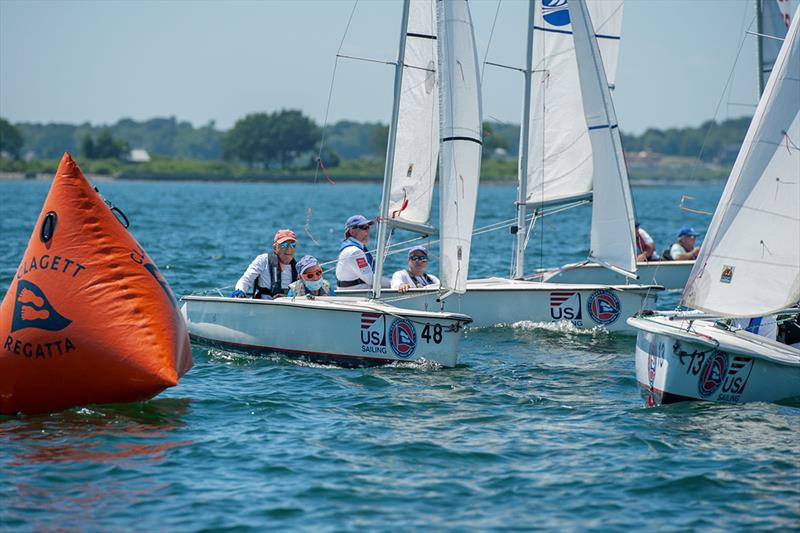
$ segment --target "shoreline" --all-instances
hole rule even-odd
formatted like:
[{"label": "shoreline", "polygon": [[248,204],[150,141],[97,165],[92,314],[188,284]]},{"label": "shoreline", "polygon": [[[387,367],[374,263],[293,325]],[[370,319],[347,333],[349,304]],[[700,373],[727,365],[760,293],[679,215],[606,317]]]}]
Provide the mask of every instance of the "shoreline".
[{"label": "shoreline", "polygon": [[[325,176],[316,176],[259,175],[226,177],[208,174],[184,174],[160,175],[145,173],[128,174],[123,173],[116,175],[86,174],[87,179],[98,182],[148,182],[199,183],[255,183],[278,184],[301,184],[312,185],[329,183]],[[696,185],[717,184],[724,183],[726,179],[653,178],[635,178],[630,178],[630,185],[637,187],[652,187],[686,185],[692,186]],[[0,172],[0,181],[51,181],[54,175],[43,173],[6,172]],[[335,184],[356,184],[361,183],[378,184],[382,183],[383,178],[379,176],[361,176],[345,175],[332,178]],[[515,177],[494,177],[488,176],[481,178],[481,185],[488,186],[516,185],[517,181]]]}]

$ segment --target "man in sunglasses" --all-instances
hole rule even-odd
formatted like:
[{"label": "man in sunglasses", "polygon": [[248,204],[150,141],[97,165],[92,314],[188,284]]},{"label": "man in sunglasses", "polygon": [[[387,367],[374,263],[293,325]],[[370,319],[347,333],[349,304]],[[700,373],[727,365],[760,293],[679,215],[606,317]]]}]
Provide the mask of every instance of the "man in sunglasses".
[{"label": "man in sunglasses", "polygon": [[[347,219],[345,226],[344,239],[341,244],[336,268],[337,288],[367,289],[372,288],[374,275],[374,260],[367,247],[370,236],[370,229],[375,221],[368,220],[362,215],[353,215]],[[389,279],[385,278],[382,282],[382,286],[389,287]]]},{"label": "man in sunglasses", "polygon": [[252,292],[252,297],[258,299],[271,299],[286,295],[290,284],[298,279],[298,272],[294,256],[296,252],[297,242],[296,234],[291,229],[280,229],[275,233],[272,251],[258,256],[251,263],[244,274],[238,281],[231,296],[239,298],[246,298],[248,293]]},{"label": "man in sunglasses", "polygon": [[402,293],[406,292],[411,288],[416,288],[439,284],[440,280],[436,277],[425,272],[428,264],[428,255],[426,247],[422,245],[417,245],[408,251],[408,268],[394,273],[391,280],[391,288],[396,289]]},{"label": "man in sunglasses", "polygon": [[311,255],[307,255],[297,262],[297,269],[300,275],[300,279],[292,283],[289,288],[288,296],[292,297],[301,296],[333,296],[334,293],[328,281],[323,278],[323,270],[317,259]]}]

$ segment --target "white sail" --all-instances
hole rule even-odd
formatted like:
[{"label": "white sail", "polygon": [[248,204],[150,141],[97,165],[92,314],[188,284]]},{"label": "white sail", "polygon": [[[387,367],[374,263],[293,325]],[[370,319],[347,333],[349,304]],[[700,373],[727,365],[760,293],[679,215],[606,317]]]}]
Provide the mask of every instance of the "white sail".
[{"label": "white sail", "polygon": [[594,180],[594,198],[592,206],[592,218],[590,259],[631,272],[636,270],[636,262],[634,242],[634,214],[630,189],[617,120],[598,44],[584,0],[570,0],[569,5],[585,120],[593,156],[590,161]]},{"label": "white sail", "polygon": [[416,225],[429,223],[439,148],[439,129],[438,92],[436,86],[437,54],[435,0],[411,0],[409,7],[408,24],[403,62],[402,85],[399,106],[390,197],[389,217],[394,220]]},{"label": "white sail", "polygon": [[759,36],[760,72],[760,87],[763,88],[773,68],[781,46],[781,41],[785,36],[790,25],[791,17],[789,0],[755,0],[760,3],[761,17],[761,24],[757,31],[764,36]]},{"label": "white sail", "polygon": [[749,317],[766,315],[800,302],[800,41],[797,36],[799,19],[796,13],[745,138],[684,293],[682,303],[695,309],[730,316]]},{"label": "white sail", "polygon": [[443,290],[465,293],[481,160],[482,138],[482,119],[478,60],[471,18],[466,0],[437,1],[439,56],[440,63],[439,82],[441,151],[440,160],[440,276]]},{"label": "white sail", "polygon": [[[592,190],[592,150],[587,131],[579,85],[572,30],[567,0],[530,0],[535,2],[532,48],[532,86],[530,106],[526,204],[531,205],[549,204],[589,196]],[[608,83],[613,87],[616,72],[623,8],[623,0],[592,1],[588,6],[598,40]]]}]

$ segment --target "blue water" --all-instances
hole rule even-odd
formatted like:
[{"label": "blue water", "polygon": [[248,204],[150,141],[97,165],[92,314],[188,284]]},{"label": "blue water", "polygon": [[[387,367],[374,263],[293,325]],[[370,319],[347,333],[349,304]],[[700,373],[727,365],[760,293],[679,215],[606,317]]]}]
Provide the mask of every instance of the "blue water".
[{"label": "blue water", "polygon": [[[174,387],[148,403],[78,408],[50,415],[0,418],[0,530],[259,530],[267,527],[321,531],[434,529],[665,530],[800,530],[800,403],[733,406],[695,403],[643,409],[634,378],[633,338],[599,333],[560,332],[528,326],[470,330],[463,339],[459,366],[455,369],[393,368],[345,370],[194,348],[195,367]],[[376,214],[380,190],[376,185],[286,185],[99,182],[101,192],[129,215],[132,232],[155,260],[178,295],[233,284],[255,254],[264,250],[277,228],[290,225],[301,233],[301,252],[334,258],[345,217],[353,213]],[[0,182],[0,291],[5,291],[24,251],[50,183],[43,182]],[[663,250],[681,225],[690,224],[703,233],[710,218],[677,209],[681,194],[693,195],[692,208],[713,211],[721,191],[721,186],[640,188],[634,191],[640,220]],[[528,269],[585,258],[588,244],[588,207],[550,218],[531,242]],[[512,236],[502,231],[476,237],[470,272],[476,276],[507,274]],[[510,217],[515,190],[507,185],[482,188],[476,227]],[[312,244],[305,230],[310,206],[309,231],[320,245]],[[670,294],[660,305],[675,305],[678,296]],[[401,265],[394,257],[389,270]]]}]

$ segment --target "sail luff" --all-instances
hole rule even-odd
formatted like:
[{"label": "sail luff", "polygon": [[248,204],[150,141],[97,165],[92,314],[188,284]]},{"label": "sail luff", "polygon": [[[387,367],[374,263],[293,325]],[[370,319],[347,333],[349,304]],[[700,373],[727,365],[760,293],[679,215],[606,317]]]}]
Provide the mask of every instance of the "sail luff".
[{"label": "sail luff", "polygon": [[429,224],[439,150],[439,127],[438,94],[436,84],[438,60],[435,0],[410,0],[406,33],[400,98],[391,179],[390,205],[388,215],[392,219],[413,225],[425,225]]},{"label": "sail luff", "polygon": [[381,201],[381,209],[378,222],[377,253],[372,291],[373,297],[380,298],[381,282],[386,246],[387,219],[389,211],[390,194],[392,181],[391,171],[393,167],[397,130],[400,97],[402,89],[403,60],[405,55],[406,37],[409,13],[409,0],[404,0],[401,21],[401,29],[398,50],[398,60],[395,67],[394,88],[392,115],[390,124]]},{"label": "sail luff", "polygon": [[601,55],[590,17],[584,0],[569,0],[569,5],[584,113],[592,152],[592,171],[594,183],[594,199],[592,207],[592,218],[590,259],[635,273],[636,263],[634,241],[634,216],[632,199],[617,120]]},{"label": "sail luff", "polygon": [[441,289],[462,294],[466,289],[472,231],[476,206],[482,147],[482,119],[478,60],[471,17],[466,0],[437,1],[439,63],[440,133],[441,137],[440,158],[440,267]]},{"label": "sail luff", "polygon": [[791,25],[728,180],[684,292],[682,304],[705,312],[740,317],[764,316],[795,304],[800,300],[800,169],[800,42],[798,38],[798,13],[796,9]]}]

